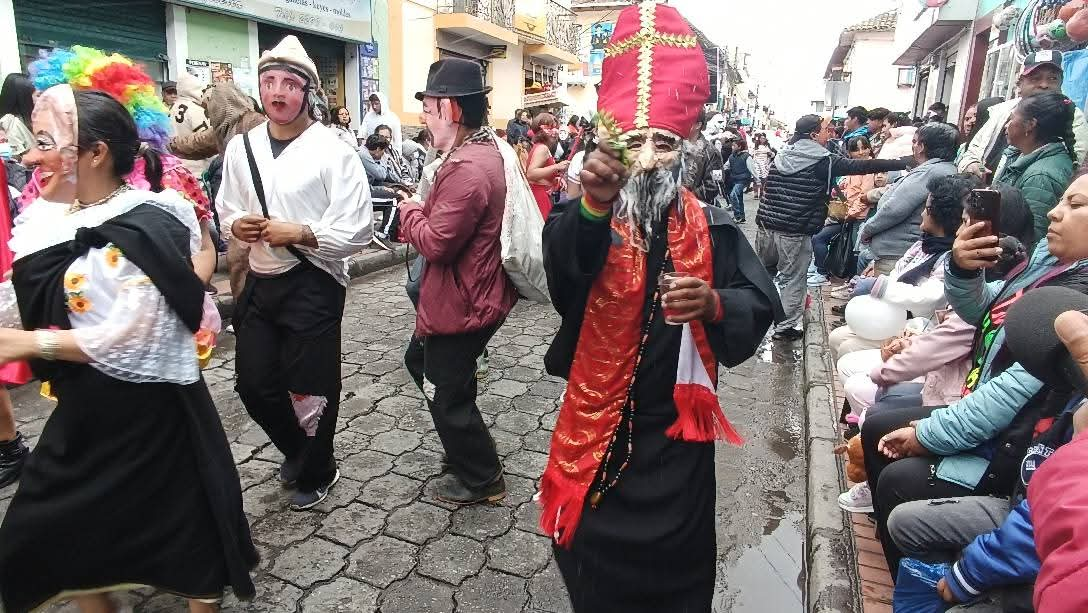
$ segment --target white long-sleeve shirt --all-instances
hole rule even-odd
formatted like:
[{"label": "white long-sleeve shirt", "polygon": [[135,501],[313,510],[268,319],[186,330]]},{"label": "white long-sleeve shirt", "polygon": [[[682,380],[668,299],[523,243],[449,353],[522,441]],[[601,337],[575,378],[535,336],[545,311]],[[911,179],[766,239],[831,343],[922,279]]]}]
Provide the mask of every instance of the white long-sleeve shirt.
[{"label": "white long-sleeve shirt", "polygon": [[[367,176],[357,153],[336,137],[330,129],[315,122],[287,146],[278,156],[273,159],[267,125],[259,126],[248,132],[263,184],[270,218],[308,226],[318,241],[318,248],[295,245],[315,265],[331,274],[344,286],[348,280],[347,257],[361,250],[372,238],[372,200]],[[243,140],[235,137],[228,145],[224,157],[222,183],[216,202],[222,228],[228,233],[234,222],[247,215],[262,216],[262,210],[253,185]],[[286,248],[272,248],[262,240],[252,245],[249,258],[251,269],[260,275],[282,275],[300,263]]]}]

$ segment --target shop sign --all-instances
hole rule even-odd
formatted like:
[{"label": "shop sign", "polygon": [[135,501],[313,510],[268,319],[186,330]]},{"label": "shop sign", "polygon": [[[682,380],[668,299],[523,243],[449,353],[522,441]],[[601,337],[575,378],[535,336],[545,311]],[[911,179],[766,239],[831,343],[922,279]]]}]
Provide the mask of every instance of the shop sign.
[{"label": "shop sign", "polygon": [[180,4],[226,13],[337,38],[359,42],[371,41],[371,0],[175,0]]},{"label": "shop sign", "polygon": [[186,71],[191,75],[197,78],[200,82],[208,85],[220,82],[229,82],[234,80],[234,73],[232,64],[228,62],[212,62],[200,60],[186,59]]},{"label": "shop sign", "polygon": [[518,0],[515,6],[515,17],[514,21],[515,31],[531,39],[543,41],[546,35],[547,13],[547,0]]}]

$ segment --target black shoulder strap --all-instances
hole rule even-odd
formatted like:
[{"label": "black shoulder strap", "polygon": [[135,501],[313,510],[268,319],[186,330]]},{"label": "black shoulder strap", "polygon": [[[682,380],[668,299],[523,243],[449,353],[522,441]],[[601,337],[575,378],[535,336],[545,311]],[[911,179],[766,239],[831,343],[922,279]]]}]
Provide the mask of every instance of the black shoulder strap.
[{"label": "black shoulder strap", "polygon": [[[263,182],[255,158],[249,136],[247,131],[242,133],[244,145],[247,157],[251,178],[256,194],[258,200],[261,206],[263,216],[267,219],[270,219]],[[310,261],[293,245],[287,245],[285,248],[304,264],[310,264]]]}]

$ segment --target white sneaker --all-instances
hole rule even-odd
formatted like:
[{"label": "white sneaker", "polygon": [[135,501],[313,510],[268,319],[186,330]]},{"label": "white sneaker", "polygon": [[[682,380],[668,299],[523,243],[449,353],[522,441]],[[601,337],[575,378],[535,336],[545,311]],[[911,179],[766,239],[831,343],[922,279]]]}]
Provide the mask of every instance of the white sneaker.
[{"label": "white sneaker", "polygon": [[845,511],[853,513],[873,513],[874,511],[871,492],[867,482],[863,482],[855,485],[849,490],[841,494],[838,498],[838,504]]},{"label": "white sneaker", "polygon": [[849,284],[845,284],[834,288],[833,287],[830,294],[832,298],[842,300],[848,299],[852,296],[853,288]]}]

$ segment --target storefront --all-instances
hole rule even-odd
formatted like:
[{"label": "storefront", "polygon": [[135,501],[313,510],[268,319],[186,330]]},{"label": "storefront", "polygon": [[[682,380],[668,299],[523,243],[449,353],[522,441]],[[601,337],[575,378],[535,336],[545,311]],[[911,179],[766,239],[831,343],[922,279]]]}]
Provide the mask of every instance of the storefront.
[{"label": "storefront", "polygon": [[131,0],[124,2],[123,11],[119,10],[118,4],[99,0],[12,0],[20,58],[24,68],[37,57],[40,50],[79,44],[129,56],[144,65],[152,77],[161,81],[167,76],[167,44],[165,20],[165,6],[162,0]]},{"label": "storefront", "polygon": [[371,42],[371,0],[330,0],[300,3],[296,0],[170,0],[167,39],[172,70],[187,70],[208,81],[231,79],[252,95],[257,94],[256,67],[261,53],[275,46],[288,34],[298,38],[316,64],[323,88],[331,106],[347,106],[356,122],[363,114],[361,91],[364,83],[373,88],[372,77],[378,65],[377,48]]}]

